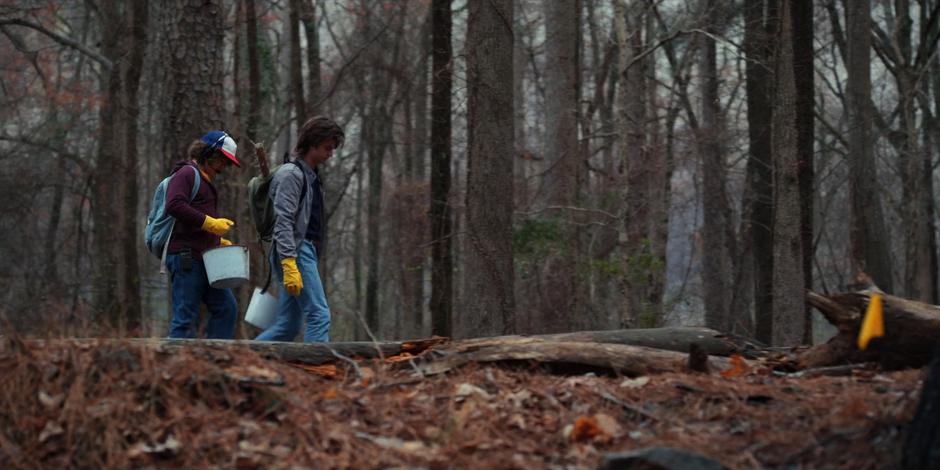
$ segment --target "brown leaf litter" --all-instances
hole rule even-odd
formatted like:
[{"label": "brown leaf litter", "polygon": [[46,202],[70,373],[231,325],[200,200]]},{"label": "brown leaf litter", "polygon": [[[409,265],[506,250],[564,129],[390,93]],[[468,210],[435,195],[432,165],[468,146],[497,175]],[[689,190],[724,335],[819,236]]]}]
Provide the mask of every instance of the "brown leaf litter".
[{"label": "brown leaf litter", "polygon": [[923,374],[920,370],[835,377],[779,377],[766,368],[748,369],[739,364],[731,374],[667,374],[634,378],[593,375],[556,376],[537,364],[472,365],[449,374],[416,380],[410,368],[379,362],[318,367],[293,365],[267,360],[248,350],[222,352],[199,348],[171,352],[143,345],[33,346],[4,337],[0,346],[0,458],[9,468],[92,467],[384,468],[393,467],[459,468],[595,468],[605,453],[656,445],[680,448],[715,460],[728,468],[889,468],[898,466],[904,426],[912,418]]}]

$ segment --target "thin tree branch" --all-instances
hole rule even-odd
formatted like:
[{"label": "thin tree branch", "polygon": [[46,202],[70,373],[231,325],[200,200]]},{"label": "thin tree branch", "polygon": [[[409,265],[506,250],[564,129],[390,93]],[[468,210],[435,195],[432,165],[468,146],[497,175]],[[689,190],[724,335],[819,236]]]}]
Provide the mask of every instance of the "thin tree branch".
[{"label": "thin tree branch", "polygon": [[75,49],[98,62],[107,69],[111,69],[113,65],[112,61],[75,40],[46,28],[42,25],[21,19],[12,18],[10,19],[0,19],[0,26],[9,25],[16,25],[31,28],[42,33],[61,44]]}]

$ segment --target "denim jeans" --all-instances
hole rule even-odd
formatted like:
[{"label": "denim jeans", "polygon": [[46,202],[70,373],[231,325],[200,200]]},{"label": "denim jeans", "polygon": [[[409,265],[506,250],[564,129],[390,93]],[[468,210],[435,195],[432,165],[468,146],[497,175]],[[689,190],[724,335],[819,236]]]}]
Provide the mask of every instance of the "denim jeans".
[{"label": "denim jeans", "polygon": [[271,264],[280,288],[277,318],[274,324],[257,336],[255,340],[274,341],[293,341],[300,331],[301,321],[305,322],[304,335],[304,342],[329,342],[330,314],[317,266],[318,261],[315,247],[308,241],[304,240],[298,248],[297,265],[302,277],[303,287],[298,296],[288,295],[283,287],[283,272],[276,252],[272,249]]},{"label": "denim jeans", "polygon": [[198,259],[192,259],[192,267],[188,270],[183,270],[181,264],[182,255],[178,254],[167,255],[166,263],[170,274],[172,289],[173,316],[170,325],[169,338],[196,338],[199,324],[199,307],[201,302],[206,304],[209,316],[205,332],[205,338],[224,339],[233,339],[237,317],[237,302],[230,289],[217,289],[209,285],[203,261]]}]

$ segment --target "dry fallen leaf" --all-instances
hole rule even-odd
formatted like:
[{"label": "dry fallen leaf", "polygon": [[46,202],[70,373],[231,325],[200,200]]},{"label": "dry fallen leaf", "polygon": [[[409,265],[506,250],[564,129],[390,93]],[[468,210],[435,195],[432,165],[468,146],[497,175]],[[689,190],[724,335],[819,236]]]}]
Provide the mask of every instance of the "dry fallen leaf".
[{"label": "dry fallen leaf", "polygon": [[603,432],[607,436],[615,438],[622,436],[624,433],[622,426],[618,423],[616,419],[608,415],[602,413],[598,413],[593,416],[598,426]]},{"label": "dry fallen leaf", "polygon": [[40,391],[38,395],[39,400],[41,404],[47,408],[57,408],[63,401],[65,396],[62,394],[50,395],[44,391]]},{"label": "dry fallen leaf", "polygon": [[389,363],[393,363],[404,362],[414,358],[415,356],[410,353],[406,352],[401,352],[403,353],[397,355],[391,356],[385,358],[385,362]]},{"label": "dry fallen leaf", "polygon": [[64,433],[64,429],[57,423],[53,421],[48,421],[39,436],[39,442],[42,443],[51,438],[60,435]]},{"label": "dry fallen leaf", "polygon": [[253,365],[245,366],[233,366],[225,369],[225,375],[231,379],[235,380],[242,383],[251,383],[271,385],[284,385],[284,380],[282,376],[275,371]]},{"label": "dry fallen leaf", "polygon": [[571,429],[569,437],[571,441],[580,442],[594,438],[604,433],[598,424],[596,419],[592,416],[584,416],[582,415],[577,418]]},{"label": "dry fallen leaf", "polygon": [[644,386],[650,382],[650,378],[647,376],[642,376],[635,378],[627,378],[622,381],[619,386],[622,388],[640,388]]},{"label": "dry fallen leaf", "polygon": [[339,375],[335,364],[318,365],[314,365],[295,363],[291,363],[291,365],[309,372],[325,377],[331,378],[335,378]]},{"label": "dry fallen leaf", "polygon": [[725,370],[720,372],[720,375],[725,378],[732,378],[741,376],[749,372],[750,368],[742,357],[736,354],[732,354],[730,358],[731,368]]},{"label": "dry fallen leaf", "polygon": [[454,394],[456,400],[460,401],[472,395],[475,395],[486,400],[490,400],[490,394],[481,388],[468,383],[462,383],[458,385]]}]

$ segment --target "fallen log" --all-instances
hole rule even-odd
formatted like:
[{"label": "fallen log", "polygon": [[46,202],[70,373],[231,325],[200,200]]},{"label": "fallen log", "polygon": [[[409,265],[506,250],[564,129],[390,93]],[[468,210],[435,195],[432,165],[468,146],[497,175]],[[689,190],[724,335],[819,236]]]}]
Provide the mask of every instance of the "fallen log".
[{"label": "fallen log", "polygon": [[929,362],[933,348],[940,335],[940,306],[932,305],[881,293],[884,307],[884,337],[875,339],[865,351],[858,350],[856,342],[863,314],[868,305],[872,290],[824,295],[807,290],[807,302],[820,311],[827,320],[837,328],[837,334],[826,343],[813,347],[799,355],[798,364],[803,368],[814,368],[861,362],[879,362],[886,368],[922,367]]},{"label": "fallen log", "polygon": [[517,335],[461,340],[460,344],[471,346],[499,343],[514,339],[537,339],[546,341],[615,344],[637,346],[686,353],[694,344],[709,355],[726,356],[737,354],[750,358],[763,356],[763,345],[742,337],[721,333],[711,329],[699,327],[665,327],[663,328],[607,330],[603,331],[592,331],[539,335]]},{"label": "fallen log", "polygon": [[241,349],[249,349],[266,358],[299,363],[316,365],[337,362],[342,357],[354,359],[371,359],[399,355],[405,353],[416,355],[421,353],[435,345],[450,341],[446,338],[436,337],[428,339],[398,342],[355,342],[309,343],[279,342],[244,340],[194,339],[143,338],[125,339],[97,339],[93,338],[40,340],[26,340],[25,344],[40,347],[51,345],[99,346],[106,345],[133,345],[157,348],[166,351],[196,348],[227,351]]},{"label": "fallen log", "polygon": [[[559,341],[546,340],[541,338],[503,337],[492,338],[487,341],[470,341],[455,343],[446,348],[434,348],[410,366],[425,375],[440,374],[471,363],[519,361],[530,361],[546,364],[587,366],[612,370],[621,374],[635,376],[669,372],[688,372],[687,354],[660,349],[619,344]],[[730,366],[728,359],[720,357],[709,357],[709,370],[724,370]]]}]

